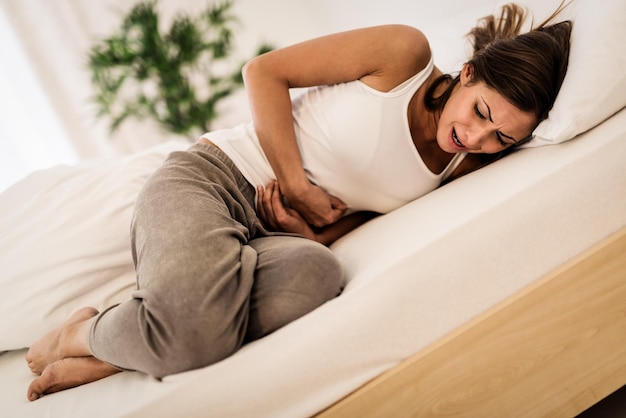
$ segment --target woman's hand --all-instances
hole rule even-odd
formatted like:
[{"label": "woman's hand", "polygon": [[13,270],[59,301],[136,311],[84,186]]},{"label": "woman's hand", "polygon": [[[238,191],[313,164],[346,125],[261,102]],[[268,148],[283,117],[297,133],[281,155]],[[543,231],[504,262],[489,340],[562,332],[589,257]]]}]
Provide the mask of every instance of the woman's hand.
[{"label": "woman's hand", "polygon": [[311,225],[318,227],[323,227],[334,223],[342,217],[346,211],[347,207],[344,202],[334,196],[331,196],[319,187],[307,181],[307,187],[297,194],[290,194],[285,196],[289,207],[294,209]]},{"label": "woman's hand", "polygon": [[325,245],[329,245],[344,235],[377,216],[378,214],[371,212],[356,212],[341,218],[336,222],[323,228],[317,228],[311,227],[300,213],[285,203],[284,198],[276,181],[273,181],[265,187],[259,186],[258,191],[257,211],[260,218],[266,226],[276,231],[280,231],[300,234],[307,238],[321,243]]},{"label": "woman's hand", "polygon": [[309,239],[316,240],[316,234],[304,218],[298,211],[286,205],[276,181],[272,181],[266,187],[258,186],[257,209],[259,217],[266,226],[275,231],[279,231],[299,234],[304,236]]}]

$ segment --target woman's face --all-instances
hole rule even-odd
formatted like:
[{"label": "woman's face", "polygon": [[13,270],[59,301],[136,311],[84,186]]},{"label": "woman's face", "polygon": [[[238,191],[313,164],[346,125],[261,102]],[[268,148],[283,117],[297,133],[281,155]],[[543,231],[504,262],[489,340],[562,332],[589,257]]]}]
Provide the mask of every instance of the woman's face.
[{"label": "woman's face", "polygon": [[501,95],[482,82],[476,83],[471,83],[472,69],[471,65],[465,65],[461,73],[459,85],[449,98],[440,116],[437,131],[437,142],[442,149],[449,153],[469,152],[474,153],[496,153],[511,146],[530,135],[536,124],[537,117],[531,113],[520,110],[509,102]]}]

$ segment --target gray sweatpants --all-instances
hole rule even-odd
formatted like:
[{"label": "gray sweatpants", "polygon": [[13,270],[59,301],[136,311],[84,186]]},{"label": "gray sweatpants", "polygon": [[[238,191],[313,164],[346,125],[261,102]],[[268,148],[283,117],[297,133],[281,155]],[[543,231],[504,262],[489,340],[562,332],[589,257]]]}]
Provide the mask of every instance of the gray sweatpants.
[{"label": "gray sweatpants", "polygon": [[148,181],[138,197],[131,229],[132,250],[137,273],[137,288],[131,300],[108,309],[97,317],[88,336],[89,347],[95,357],[118,368],[139,371],[159,377],[210,365],[236,352],[245,342],[260,338],[309,312],[340,293],[343,285],[343,273],[335,257],[325,246],[298,236],[268,232],[262,225],[255,212],[255,191],[226,155],[214,146],[198,143],[185,152],[174,152]]}]

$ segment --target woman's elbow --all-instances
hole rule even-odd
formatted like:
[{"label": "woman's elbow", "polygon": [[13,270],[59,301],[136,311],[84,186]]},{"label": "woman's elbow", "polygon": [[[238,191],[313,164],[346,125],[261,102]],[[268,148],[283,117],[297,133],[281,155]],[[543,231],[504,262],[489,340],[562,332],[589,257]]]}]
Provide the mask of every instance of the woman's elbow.
[{"label": "woman's elbow", "polygon": [[245,84],[247,85],[251,83],[255,78],[257,78],[263,74],[263,68],[265,65],[265,59],[264,55],[260,55],[253,58],[244,64],[242,68],[242,76]]},{"label": "woman's elbow", "polygon": [[250,78],[252,73],[254,70],[253,68],[255,65],[254,61],[259,57],[255,57],[250,60],[243,65],[242,70],[242,75],[244,82]]}]

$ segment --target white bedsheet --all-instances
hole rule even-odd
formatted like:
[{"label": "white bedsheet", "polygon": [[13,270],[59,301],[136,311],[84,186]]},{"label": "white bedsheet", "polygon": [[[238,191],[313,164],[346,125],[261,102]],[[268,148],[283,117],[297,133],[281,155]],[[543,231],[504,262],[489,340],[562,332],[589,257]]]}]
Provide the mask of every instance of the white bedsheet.
[{"label": "white bedsheet", "polygon": [[415,202],[370,223],[336,243],[333,247],[352,279],[342,295],[308,315],[265,338],[247,346],[231,358],[210,367],[169,377],[161,383],[138,373],[122,373],[88,385],[45,397],[31,404],[25,399],[25,390],[32,377],[23,361],[24,350],[0,354],[0,402],[4,417],[169,417],[173,416],[258,417],[307,417],[317,412],[499,302],[626,224],[626,109],[602,124],[566,144],[524,150],[448,185]]}]

